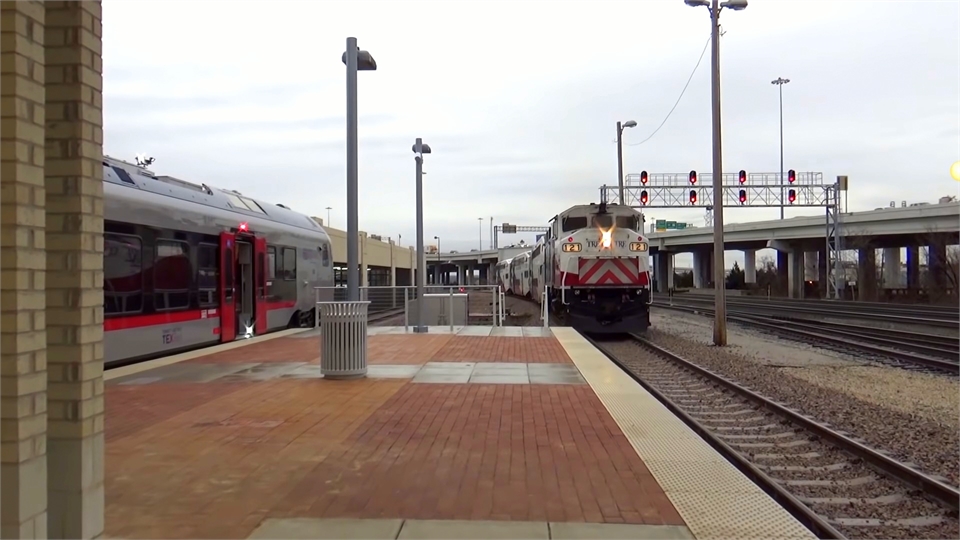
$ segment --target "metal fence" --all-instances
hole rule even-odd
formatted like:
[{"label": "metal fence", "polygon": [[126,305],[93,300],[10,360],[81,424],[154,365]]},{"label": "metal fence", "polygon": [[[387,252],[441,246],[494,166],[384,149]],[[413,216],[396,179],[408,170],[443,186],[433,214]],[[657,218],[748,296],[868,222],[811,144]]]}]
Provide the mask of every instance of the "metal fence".
[{"label": "metal fence", "polygon": [[[424,295],[448,295],[450,309],[446,312],[449,326],[454,327],[453,304],[455,299],[462,299],[466,294],[466,325],[502,326],[505,316],[504,293],[498,285],[434,286],[424,286]],[[370,302],[368,319],[372,322],[384,318],[403,315],[405,328],[415,324],[413,307],[417,297],[416,286],[360,286],[360,300]],[[315,287],[315,302],[347,301],[347,289],[344,287]],[[316,319],[316,326],[320,325],[319,315]]]}]

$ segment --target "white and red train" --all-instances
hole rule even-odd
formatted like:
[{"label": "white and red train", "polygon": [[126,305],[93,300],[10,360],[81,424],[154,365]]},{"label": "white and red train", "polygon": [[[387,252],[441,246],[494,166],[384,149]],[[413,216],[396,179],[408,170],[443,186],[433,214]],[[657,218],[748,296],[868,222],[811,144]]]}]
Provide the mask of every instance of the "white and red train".
[{"label": "white and red train", "polygon": [[163,176],[124,161],[105,157],[103,164],[104,186],[104,350],[106,366],[227,342],[294,326],[312,324],[315,313],[315,286],[333,286],[334,276],[330,237],[313,219],[283,206],[258,201],[234,192]]},{"label": "white and red train", "polygon": [[549,230],[532,250],[498,263],[496,270],[498,283],[507,294],[530,298],[538,303],[549,302],[550,311],[579,330],[592,333],[616,333],[642,331],[649,327],[649,309],[651,280],[647,239],[642,235],[643,217],[639,210],[626,206],[602,203],[574,206],[552,218]]}]

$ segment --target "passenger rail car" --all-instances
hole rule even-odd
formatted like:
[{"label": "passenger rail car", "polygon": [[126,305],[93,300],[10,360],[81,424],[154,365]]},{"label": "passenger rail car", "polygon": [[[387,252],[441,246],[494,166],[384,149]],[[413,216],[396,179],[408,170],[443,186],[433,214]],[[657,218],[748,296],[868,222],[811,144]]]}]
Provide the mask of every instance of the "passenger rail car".
[{"label": "passenger rail car", "polygon": [[311,324],[315,315],[315,287],[334,285],[330,236],[312,219],[282,206],[258,201],[238,193],[156,174],[144,168],[105,156],[103,164],[104,186],[104,353],[107,366],[228,342],[294,326]]},{"label": "passenger rail car", "polygon": [[510,266],[513,259],[507,259],[498,262],[495,267],[497,283],[506,294],[512,294],[512,289],[510,285]]},{"label": "passenger rail car", "polygon": [[513,295],[529,298],[530,280],[530,252],[524,252],[511,258],[510,267],[510,274],[511,284],[510,289]]}]

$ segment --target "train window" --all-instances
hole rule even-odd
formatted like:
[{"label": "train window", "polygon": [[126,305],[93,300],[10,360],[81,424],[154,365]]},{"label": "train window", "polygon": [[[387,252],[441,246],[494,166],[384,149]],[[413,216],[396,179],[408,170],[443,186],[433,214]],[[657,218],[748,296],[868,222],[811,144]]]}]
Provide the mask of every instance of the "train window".
[{"label": "train window", "polygon": [[297,261],[296,250],[293,248],[288,248],[284,247],[282,252],[283,256],[282,265],[282,273],[283,279],[288,281],[292,280],[296,280],[297,274]]},{"label": "train window", "polygon": [[189,308],[189,293],[193,274],[189,254],[189,244],[181,241],[164,239],[158,239],[156,245],[156,259],[153,267],[154,289],[154,304],[157,311],[165,311]]},{"label": "train window", "polygon": [[136,184],[125,170],[119,167],[111,167],[120,179],[121,181],[134,185]]},{"label": "train window", "polygon": [[200,307],[215,305],[220,301],[216,294],[218,287],[218,257],[219,247],[215,245],[201,243],[198,247],[198,272],[197,277],[199,300]]},{"label": "train window", "polygon": [[320,253],[321,253],[322,265],[326,267],[330,266],[331,260],[329,250],[329,244],[319,247]]},{"label": "train window", "polygon": [[142,266],[142,242],[140,238],[136,237],[106,233],[104,237],[104,315],[115,315],[141,312],[143,307]]},{"label": "train window", "polygon": [[268,279],[271,280],[276,279],[277,273],[278,275],[277,268],[276,246],[267,246],[267,265]]},{"label": "train window", "polygon": [[258,213],[265,214],[265,212],[259,204],[251,199],[243,197],[239,199],[245,204],[246,208],[247,207],[251,210]]},{"label": "train window", "polygon": [[563,226],[563,231],[567,232],[576,230],[586,228],[588,222],[586,217],[565,217],[562,224]]},{"label": "train window", "polygon": [[616,227],[625,229],[634,230],[639,230],[638,221],[636,216],[616,216]]}]

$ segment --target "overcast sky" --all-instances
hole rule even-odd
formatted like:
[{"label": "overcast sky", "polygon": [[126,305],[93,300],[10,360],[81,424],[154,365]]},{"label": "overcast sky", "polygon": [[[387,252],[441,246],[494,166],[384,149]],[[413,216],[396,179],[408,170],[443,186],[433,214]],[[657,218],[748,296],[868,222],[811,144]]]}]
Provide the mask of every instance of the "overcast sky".
[{"label": "overcast sky", "polygon": [[[346,36],[354,36],[378,61],[378,71],[359,73],[360,229],[413,243],[415,231],[414,162],[410,147],[419,135],[434,149],[425,162],[425,238],[441,235],[443,251],[478,247],[478,217],[482,217],[483,246],[489,245],[489,220],[539,226],[570,205],[597,201],[600,184],[616,184],[616,120],[636,120],[639,126],[624,133],[625,173],[709,171],[711,166],[709,52],[705,57],[678,107],[655,137],[641,145],[674,105],[709,36],[708,10],[684,6],[683,0],[595,1],[302,2],[158,2],[108,0],[103,3],[105,154],[131,161],[139,151],[156,157],[155,172],[231,189],[323,218],[329,205],[333,226],[345,229],[345,68],[341,61]],[[947,171],[960,154],[960,1],[828,1],[752,0],[744,12],[722,12],[723,155],[725,171],[775,172],[779,167],[778,93],[770,81],[780,76],[792,79],[784,88],[785,168],[850,176],[849,209],[866,210],[903,200],[932,202],[959,189]],[[701,209],[655,209],[647,216],[704,224]],[[730,209],[727,223],[777,218],[775,209]],[[788,209],[786,217],[820,212]]]}]

